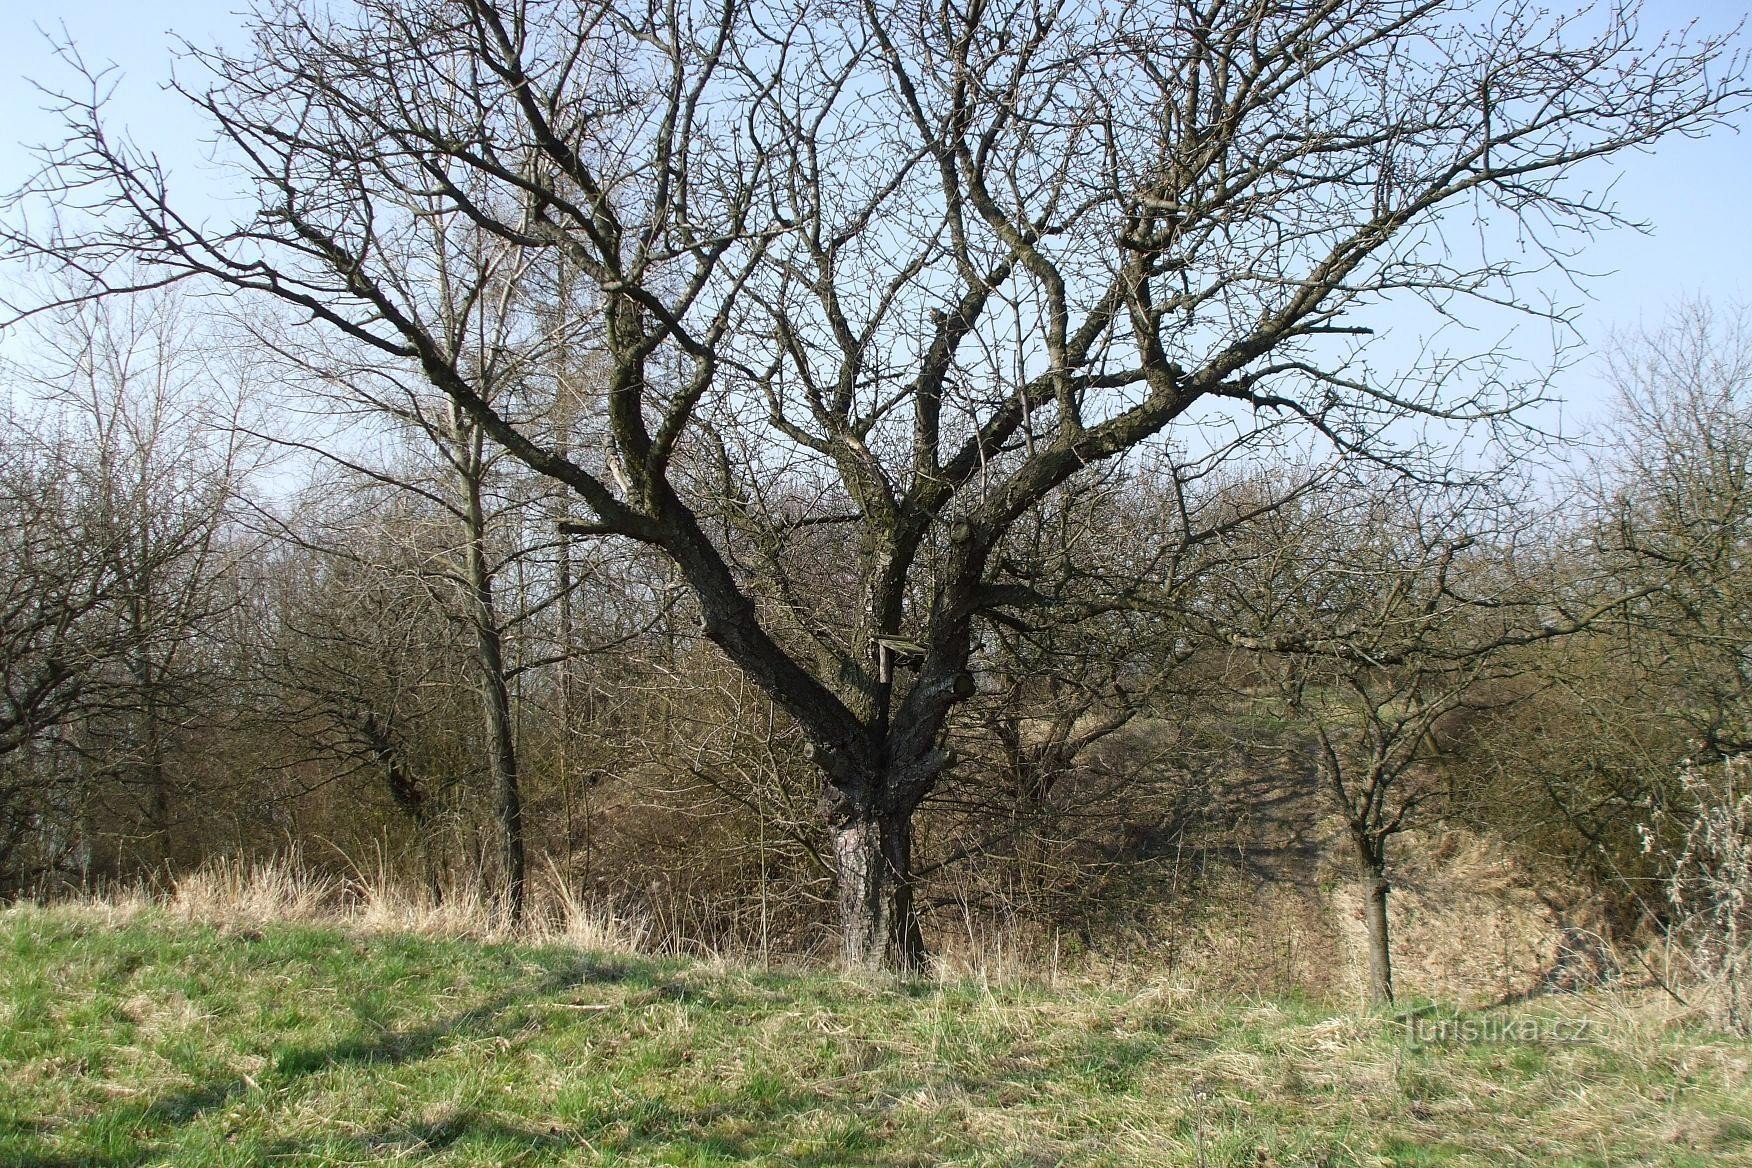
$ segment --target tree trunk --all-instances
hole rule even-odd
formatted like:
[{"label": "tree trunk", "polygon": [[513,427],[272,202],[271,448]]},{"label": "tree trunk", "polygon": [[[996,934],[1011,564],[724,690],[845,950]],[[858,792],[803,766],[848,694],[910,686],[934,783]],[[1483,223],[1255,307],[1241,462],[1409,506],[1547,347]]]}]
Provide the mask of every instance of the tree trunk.
[{"label": "tree trunk", "polygon": [[150,828],[154,841],[156,868],[170,878],[174,858],[170,785],[155,711],[148,711],[147,718],[144,769],[145,784],[148,791]]},{"label": "tree trunk", "polygon": [[465,560],[470,596],[471,621],[476,632],[479,679],[487,732],[487,748],[494,789],[494,808],[500,853],[501,901],[507,925],[516,927],[524,915],[526,892],[526,861],[521,798],[514,729],[500,627],[497,620],[492,573],[487,561],[485,513],[482,498],[484,466],[480,432],[465,430],[457,420],[458,435],[466,435],[469,456],[461,475],[466,504]]},{"label": "tree trunk", "polygon": [[1390,886],[1380,862],[1374,862],[1365,867],[1361,888],[1364,897],[1369,966],[1369,989],[1371,1006],[1391,1006],[1394,999],[1392,984],[1387,903]]},{"label": "tree trunk", "polygon": [[833,827],[834,860],[837,878],[842,962],[850,970],[895,971],[908,976],[924,971],[925,953],[913,894],[910,811],[859,814]]},{"label": "tree trunk", "polygon": [[139,697],[142,722],[140,773],[147,795],[147,812],[152,844],[155,871],[168,881],[173,878],[174,849],[170,782],[162,733],[162,716],[151,665],[143,650],[134,672],[140,691]]},{"label": "tree trunk", "polygon": [[488,675],[484,689],[495,797],[495,815],[498,822],[503,902],[507,923],[513,927],[521,922],[524,913],[526,894],[526,861],[519,775],[516,759],[508,688],[505,683],[497,630],[483,630],[481,635],[483,664]]}]

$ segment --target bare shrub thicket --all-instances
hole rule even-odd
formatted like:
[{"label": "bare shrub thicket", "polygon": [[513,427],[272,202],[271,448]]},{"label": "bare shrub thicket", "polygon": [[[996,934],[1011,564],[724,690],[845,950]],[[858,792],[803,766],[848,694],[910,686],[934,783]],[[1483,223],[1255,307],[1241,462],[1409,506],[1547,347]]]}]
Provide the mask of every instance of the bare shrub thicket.
[{"label": "bare shrub thicket", "polygon": [[1679,773],[1679,792],[1685,803],[1683,842],[1674,862],[1668,892],[1676,914],[1676,934],[1684,952],[1696,962],[1705,988],[1712,992],[1719,1019],[1740,1034],[1752,1034],[1752,759],[1740,756],[1707,766],[1687,765]]}]

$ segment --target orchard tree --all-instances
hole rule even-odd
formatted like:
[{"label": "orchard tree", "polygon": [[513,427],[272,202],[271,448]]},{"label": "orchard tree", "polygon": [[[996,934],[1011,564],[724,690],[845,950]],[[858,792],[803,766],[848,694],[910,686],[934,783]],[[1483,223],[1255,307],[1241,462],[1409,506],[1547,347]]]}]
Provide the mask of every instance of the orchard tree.
[{"label": "orchard tree", "polygon": [[[1726,40],[1644,34],[1622,6],[1558,18],[1531,4],[1447,0],[1143,0],[1106,6],[1006,0],[956,6],[763,0],[628,5],[624,0],[296,0],[259,9],[247,50],[190,51],[179,87],[205,116],[230,171],[244,175],[253,210],[229,226],[183,202],[151,154],[117,137],[104,116],[101,80],[65,103],[71,136],[14,211],[16,247],[99,276],[125,256],[167,281],[194,276],[273,299],[426,378],[493,441],[577,495],[579,537],[637,541],[665,554],[699,607],[702,633],[796,720],[819,772],[837,874],[843,955],[848,965],[917,967],[922,959],[910,864],[912,814],[951,762],[940,741],[951,711],[977,689],[970,664],[982,623],[1037,603],[993,554],[1020,516],[1091,467],[1222,411],[1233,426],[1286,416],[1389,464],[1416,454],[1393,442],[1403,418],[1508,419],[1517,395],[1488,379],[1368,375],[1354,346],[1385,299],[1423,297],[1445,311],[1530,300],[1517,277],[1558,263],[1616,215],[1577,169],[1673,133],[1703,133],[1742,103],[1741,60]],[[566,268],[588,322],[506,304],[518,327],[461,335],[446,330],[448,246],[475,255],[471,233]],[[599,442],[559,444],[482,384],[482,360],[509,351],[537,366],[556,329],[576,330],[597,348]],[[1441,228],[1458,217],[1511,227],[1502,254],[1449,252]]]}]

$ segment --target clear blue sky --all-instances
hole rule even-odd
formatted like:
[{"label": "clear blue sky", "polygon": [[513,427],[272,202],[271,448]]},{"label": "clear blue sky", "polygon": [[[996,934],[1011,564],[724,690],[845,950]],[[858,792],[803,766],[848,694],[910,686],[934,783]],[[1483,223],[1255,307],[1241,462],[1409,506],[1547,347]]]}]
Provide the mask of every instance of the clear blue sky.
[{"label": "clear blue sky", "polygon": [[[1586,286],[1596,299],[1585,307],[1580,324],[1590,343],[1643,318],[1655,323],[1672,302],[1691,295],[1723,302],[1752,299],[1752,225],[1752,133],[1723,133],[1701,141],[1671,141],[1655,152],[1621,159],[1616,190],[1621,210],[1654,226],[1651,236],[1622,231],[1599,239],[1580,261],[1586,271],[1607,273]],[[188,175],[198,167],[201,126],[160,84],[169,73],[172,31],[199,43],[239,40],[239,0],[178,0],[157,4],[125,0],[0,0],[0,188],[13,189],[28,171],[29,159],[17,144],[58,137],[54,121],[38,111],[42,101],[24,78],[50,84],[67,78],[36,27],[58,31],[63,23],[90,62],[115,62],[124,76],[113,107],[141,143],[151,145],[176,170]],[[1653,0],[1645,10],[1645,29],[1679,24],[1696,17],[1705,27],[1720,28],[1747,18],[1746,0]],[[1596,397],[1595,376],[1586,367],[1567,376],[1561,388],[1573,403],[1571,414],[1591,414]]]}]

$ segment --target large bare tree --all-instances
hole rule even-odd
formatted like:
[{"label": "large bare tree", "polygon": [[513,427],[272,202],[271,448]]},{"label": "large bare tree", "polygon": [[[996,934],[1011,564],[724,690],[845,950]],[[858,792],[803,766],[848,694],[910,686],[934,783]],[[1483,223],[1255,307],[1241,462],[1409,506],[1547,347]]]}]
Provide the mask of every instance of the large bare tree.
[{"label": "large bare tree", "polygon": [[[982,620],[1038,602],[993,553],[1016,520],[1083,471],[1227,402],[1233,425],[1284,415],[1389,462],[1405,457],[1392,423],[1410,416],[1489,420],[1516,404],[1482,379],[1370,377],[1351,351],[1369,310],[1398,295],[1459,312],[1469,300],[1517,304],[1523,270],[1563,263],[1576,243],[1617,217],[1574,172],[1598,157],[1712,126],[1742,101],[1741,62],[1724,40],[1643,34],[1619,5],[1562,19],[1520,0],[1140,0],[1107,6],[1016,0],[951,5],[754,0],[630,5],[622,0],[364,0],[265,6],[244,52],[191,52],[183,82],[255,205],[229,226],[181,203],[151,155],[112,135],[98,95],[69,98],[70,138],[19,210],[13,243],[99,276],[121,255],[151,265],[164,281],[195,275],[274,298],[431,380],[492,440],[569,488],[591,515],[572,530],[661,548],[699,604],[702,632],[797,720],[820,770],[837,867],[844,955],[849,964],[915,966],[922,957],[908,862],[912,814],[950,762],[939,741],[951,710],[977,688],[969,666]],[[481,388],[481,352],[441,328],[443,257],[428,250],[432,218],[565,265],[589,295],[602,443],[560,445]],[[1503,253],[1449,250],[1442,228],[1477,217],[1514,227]],[[533,362],[556,330],[552,316],[529,311],[514,339]]]}]

